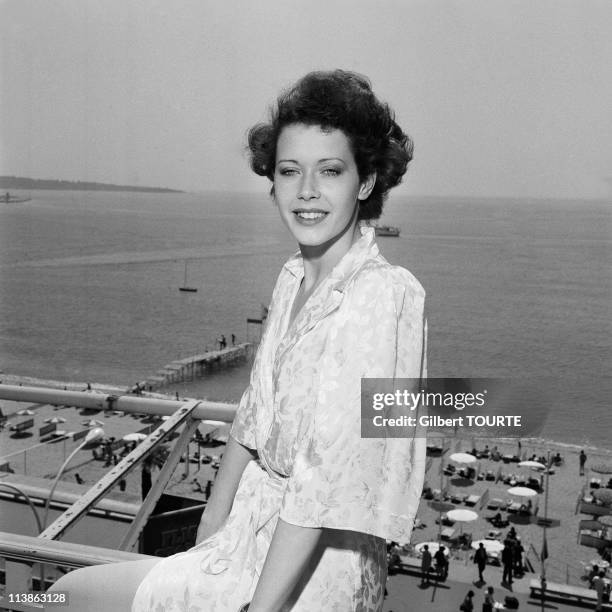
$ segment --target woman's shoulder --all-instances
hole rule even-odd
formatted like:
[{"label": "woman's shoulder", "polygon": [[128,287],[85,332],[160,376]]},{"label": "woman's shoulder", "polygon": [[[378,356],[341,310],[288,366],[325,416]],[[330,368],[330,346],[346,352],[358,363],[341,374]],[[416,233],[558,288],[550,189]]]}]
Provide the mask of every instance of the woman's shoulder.
[{"label": "woman's shoulder", "polygon": [[414,299],[424,299],[426,292],[417,278],[408,270],[402,266],[390,264],[383,256],[379,255],[367,260],[354,276],[352,285],[354,290],[359,292],[364,291],[376,293],[386,292],[408,296]]}]

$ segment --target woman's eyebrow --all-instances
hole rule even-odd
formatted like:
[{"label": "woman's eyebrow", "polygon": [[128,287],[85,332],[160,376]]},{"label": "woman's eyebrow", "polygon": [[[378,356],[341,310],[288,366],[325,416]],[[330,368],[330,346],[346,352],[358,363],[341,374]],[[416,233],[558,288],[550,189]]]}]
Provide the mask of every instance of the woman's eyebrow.
[{"label": "woman's eyebrow", "polygon": [[[317,160],[317,164],[325,164],[331,161],[339,162],[345,166],[346,166],[346,162],[340,157],[322,157],[321,159]],[[294,164],[298,167],[301,163],[294,159],[279,159],[276,163],[277,167],[280,164]]]},{"label": "woman's eyebrow", "polygon": [[[331,161],[337,161],[342,163],[345,164],[345,162],[342,158],[338,157],[332,157],[328,158],[322,158],[317,161],[317,163],[325,163]],[[281,159],[276,162],[277,164],[284,163],[291,163],[298,164],[300,163],[296,160],[292,159]]]},{"label": "woman's eyebrow", "polygon": [[342,158],[338,157],[333,157],[331,158],[324,158],[320,159],[318,163],[324,163],[332,161],[337,161],[343,163],[341,164],[345,164],[345,162]]}]

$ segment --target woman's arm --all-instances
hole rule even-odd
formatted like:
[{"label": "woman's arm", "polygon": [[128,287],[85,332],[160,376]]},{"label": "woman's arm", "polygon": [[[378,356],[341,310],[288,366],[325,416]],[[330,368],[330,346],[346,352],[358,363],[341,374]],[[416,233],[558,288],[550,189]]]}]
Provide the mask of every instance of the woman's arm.
[{"label": "woman's arm", "polygon": [[265,563],[249,608],[249,612],[279,612],[283,608],[308,564],[319,542],[322,532],[322,528],[313,528],[297,526],[279,519],[269,548]]},{"label": "woman's arm", "polygon": [[242,445],[230,436],[224,452],[212,492],[199,525],[196,540],[196,545],[217,531],[230,512],[239,482],[246,466],[254,457],[254,452]]}]

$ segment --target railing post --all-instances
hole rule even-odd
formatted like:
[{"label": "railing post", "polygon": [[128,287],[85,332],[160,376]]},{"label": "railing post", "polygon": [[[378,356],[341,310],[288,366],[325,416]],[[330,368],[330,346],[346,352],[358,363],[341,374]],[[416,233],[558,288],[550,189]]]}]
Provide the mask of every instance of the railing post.
[{"label": "railing post", "polygon": [[[119,546],[119,550],[131,551],[137,543],[139,536],[145,525],[158,500],[166,486],[180,459],[184,445],[188,442],[199,424],[198,420],[188,418],[185,423],[184,428],[173,449],[167,458],[165,464],[152,487],[143,502],[139,511],[121,542]],[[197,406],[197,401],[193,406]]]}]

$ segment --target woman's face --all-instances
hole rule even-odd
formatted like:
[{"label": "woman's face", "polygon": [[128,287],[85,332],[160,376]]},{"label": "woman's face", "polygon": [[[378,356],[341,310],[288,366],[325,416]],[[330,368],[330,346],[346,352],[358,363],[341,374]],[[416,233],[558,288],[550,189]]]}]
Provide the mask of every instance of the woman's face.
[{"label": "woman's face", "polygon": [[357,212],[358,200],[367,198],[374,184],[374,177],[362,184],[360,180],[349,140],[341,130],[324,131],[318,125],[291,124],[282,129],[278,139],[274,180],[274,198],[283,221],[299,244],[305,247],[315,247],[334,244],[338,241],[347,242],[347,250],[359,233],[357,229]]}]

